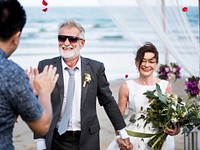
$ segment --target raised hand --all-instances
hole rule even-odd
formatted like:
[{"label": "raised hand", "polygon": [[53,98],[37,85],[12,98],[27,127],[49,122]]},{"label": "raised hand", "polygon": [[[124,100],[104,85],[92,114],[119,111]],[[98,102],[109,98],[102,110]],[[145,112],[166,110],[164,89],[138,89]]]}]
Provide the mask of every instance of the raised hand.
[{"label": "raised hand", "polygon": [[36,96],[38,95],[37,91],[34,85],[34,76],[35,78],[34,71],[34,70],[31,66],[30,68],[30,72],[27,68],[25,71],[28,78],[29,78],[29,82],[33,92]]},{"label": "raised hand", "polygon": [[40,74],[37,69],[34,69],[34,76],[35,74],[34,82],[34,86],[38,93],[39,94],[46,93],[50,93],[52,92],[54,88],[56,83],[59,76],[56,72],[57,68],[52,66],[52,65],[48,66],[45,66],[42,72]]}]

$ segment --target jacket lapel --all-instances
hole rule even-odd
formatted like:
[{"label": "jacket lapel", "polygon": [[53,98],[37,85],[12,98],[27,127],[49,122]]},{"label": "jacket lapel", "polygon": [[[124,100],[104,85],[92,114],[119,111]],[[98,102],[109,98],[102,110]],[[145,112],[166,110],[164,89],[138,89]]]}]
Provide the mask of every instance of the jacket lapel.
[{"label": "jacket lapel", "polygon": [[64,86],[63,73],[62,68],[61,57],[57,57],[54,61],[54,66],[57,67],[57,73],[59,74],[59,78],[58,79],[57,84],[60,94],[60,103],[62,106],[62,102],[64,97]]},{"label": "jacket lapel", "polygon": [[84,87],[83,86],[85,78],[85,73],[90,74],[91,76],[91,71],[90,67],[87,62],[86,59],[85,60],[82,56],[81,59],[81,69],[82,73],[81,71],[82,81],[82,85],[81,83],[82,88],[81,101],[81,106],[82,108],[85,100],[85,99],[87,91],[89,84],[85,84],[87,85]]}]

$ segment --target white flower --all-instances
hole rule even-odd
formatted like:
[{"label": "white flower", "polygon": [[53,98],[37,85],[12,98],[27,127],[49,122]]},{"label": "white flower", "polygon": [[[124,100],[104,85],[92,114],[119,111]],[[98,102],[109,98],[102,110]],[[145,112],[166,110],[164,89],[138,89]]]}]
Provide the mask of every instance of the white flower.
[{"label": "white flower", "polygon": [[165,93],[166,97],[170,97],[172,95],[169,93]]},{"label": "white flower", "polygon": [[182,103],[185,108],[186,104],[186,103],[182,101],[181,103]]},{"label": "white flower", "polygon": [[173,114],[172,118],[171,116],[171,122],[178,122],[178,119],[174,116],[176,116],[176,114]]},{"label": "white flower", "polygon": [[185,117],[187,114],[187,112],[183,112],[182,117]]},{"label": "white flower", "polygon": [[177,69],[176,68],[172,68],[173,73],[176,73]]},{"label": "white flower", "polygon": [[169,74],[168,72],[168,76],[167,74],[169,81],[171,81],[175,80],[175,78],[176,78],[174,73],[170,72]]},{"label": "white flower", "polygon": [[177,106],[173,105],[170,107],[175,111],[176,111],[176,107]]},{"label": "white flower", "polygon": [[172,96],[173,100],[177,100],[178,98],[178,96],[176,94],[172,93],[171,94],[171,98]]},{"label": "white flower", "polygon": [[169,72],[170,68],[169,67],[165,67],[165,71],[168,72]]},{"label": "white flower", "polygon": [[91,82],[91,78],[90,74],[86,73],[85,72],[85,76],[83,86],[84,88],[86,85],[86,84]]}]

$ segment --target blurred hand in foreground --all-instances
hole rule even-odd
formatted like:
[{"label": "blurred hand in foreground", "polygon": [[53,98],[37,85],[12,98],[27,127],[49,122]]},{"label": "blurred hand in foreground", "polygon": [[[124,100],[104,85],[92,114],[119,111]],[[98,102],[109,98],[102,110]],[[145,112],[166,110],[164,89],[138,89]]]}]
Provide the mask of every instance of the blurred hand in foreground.
[{"label": "blurred hand in foreground", "polygon": [[30,67],[30,72],[29,70],[25,70],[27,77],[28,75],[30,85],[33,91],[33,92],[36,96],[40,93],[50,93],[52,92],[59,75],[57,74],[56,73],[57,68],[51,65],[49,66],[45,66],[43,72],[39,73],[37,69],[32,69],[34,68]]},{"label": "blurred hand in foreground", "polygon": [[48,66],[45,66],[44,70],[40,73],[39,73],[37,69],[34,69],[34,76],[35,74],[34,82],[34,86],[35,88],[38,93],[39,94],[46,93],[50,93],[52,92],[54,88],[56,83],[59,76],[56,72],[57,68],[52,65]]},{"label": "blurred hand in foreground", "polygon": [[31,66],[30,68],[30,72],[27,68],[25,71],[28,78],[29,78],[29,82],[33,92],[36,96],[38,95],[37,91],[34,85],[34,76],[35,78],[34,71],[34,70]]}]

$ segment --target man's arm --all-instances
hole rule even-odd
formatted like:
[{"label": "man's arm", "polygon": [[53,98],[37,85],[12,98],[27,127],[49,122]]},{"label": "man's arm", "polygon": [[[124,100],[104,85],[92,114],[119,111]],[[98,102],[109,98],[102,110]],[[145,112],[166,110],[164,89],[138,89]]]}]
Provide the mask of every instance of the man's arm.
[{"label": "man's arm", "polygon": [[99,83],[99,89],[102,91],[99,93],[103,94],[99,97],[100,104],[102,104],[103,105],[106,112],[115,129],[116,130],[119,137],[121,143],[120,144],[118,143],[121,148],[120,149],[132,150],[133,148],[133,146],[125,129],[126,125],[124,121],[123,117],[117,104],[115,100],[109,87],[109,84],[106,77],[105,73],[105,69],[103,63],[100,68]]},{"label": "man's arm", "polygon": [[28,126],[32,129],[32,131],[38,135],[43,136],[48,132],[52,119],[52,114],[51,97],[51,93],[53,90],[58,78],[58,74],[54,74],[56,73],[56,68],[51,65],[48,67],[49,66],[45,66],[44,71],[39,74],[38,70],[36,68],[34,71],[34,87],[36,90],[38,94],[38,99],[43,109],[43,111],[40,119],[34,121],[28,122],[27,121]]}]

